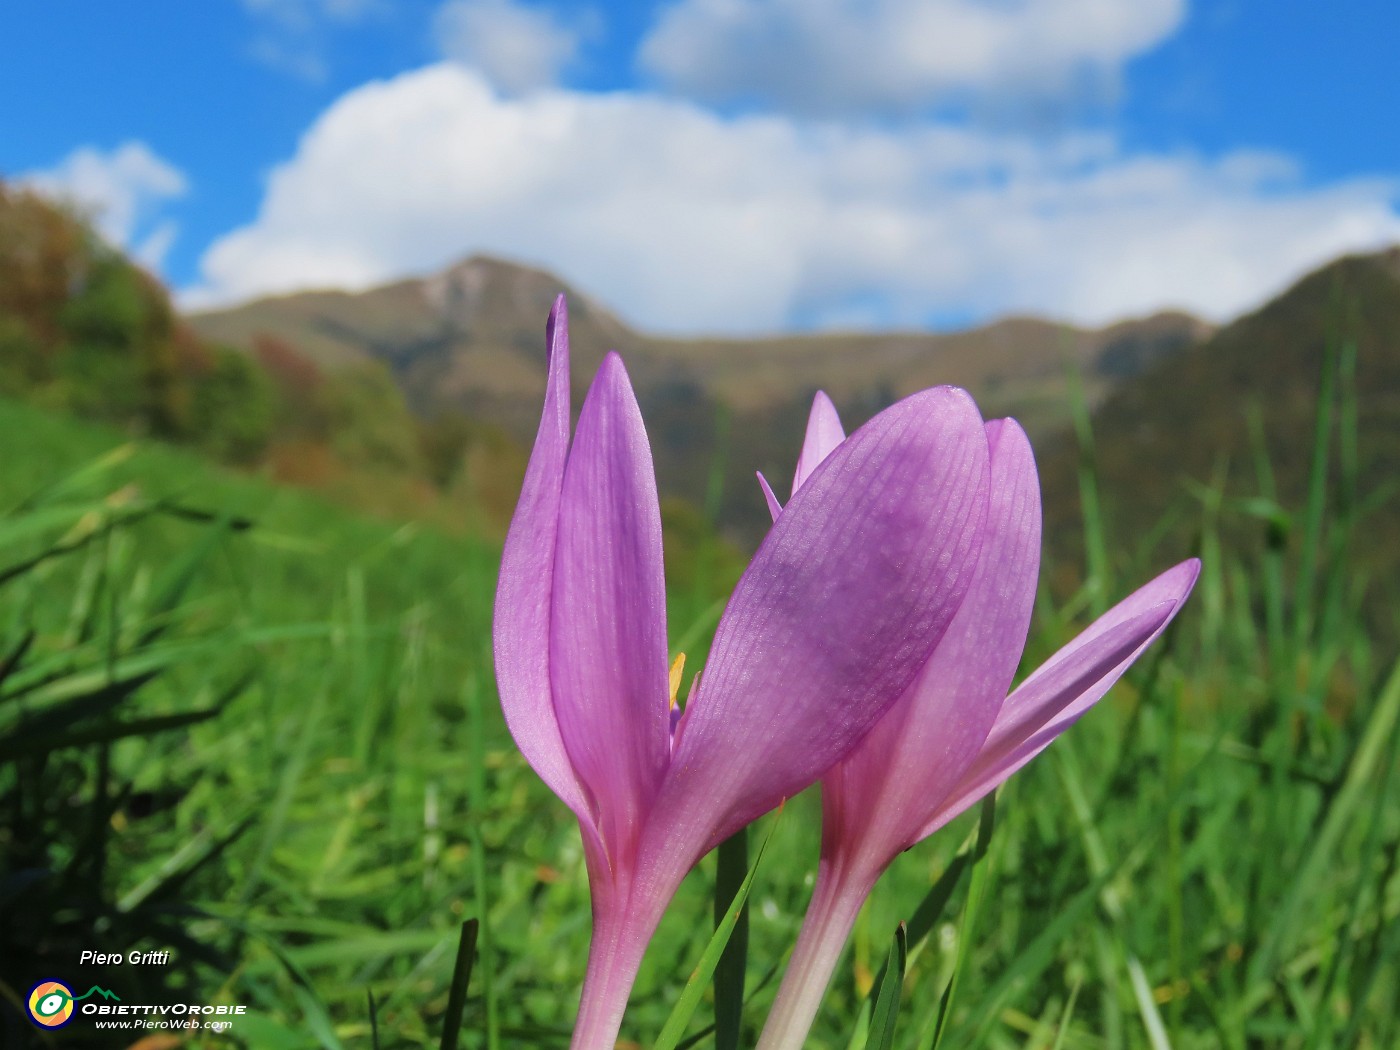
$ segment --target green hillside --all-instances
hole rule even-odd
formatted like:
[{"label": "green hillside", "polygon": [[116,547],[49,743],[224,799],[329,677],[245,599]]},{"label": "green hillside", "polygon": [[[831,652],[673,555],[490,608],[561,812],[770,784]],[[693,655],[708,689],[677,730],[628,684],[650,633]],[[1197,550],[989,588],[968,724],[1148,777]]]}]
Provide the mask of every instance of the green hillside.
[{"label": "green hillside", "polygon": [[[1400,250],[1343,258],[1309,275],[1271,301],[1184,352],[1160,358],[1142,374],[1125,380],[1092,415],[1093,461],[1106,511],[1111,546],[1142,559],[1150,547],[1154,560],[1178,554],[1198,543],[1204,486],[1222,491],[1237,512],[1230,539],[1241,544],[1269,543],[1296,559],[1332,513],[1361,513],[1353,541],[1357,558],[1373,580],[1374,604],[1392,636],[1400,632],[1393,610],[1400,570],[1400,502],[1395,498],[1400,480]],[[1077,473],[1080,457],[1071,436],[1064,436],[1042,455],[1044,488],[1057,496],[1053,538],[1059,551],[1077,549]],[[1326,515],[1288,514],[1329,478],[1334,482]],[[1314,457],[1320,426],[1327,441],[1327,456]],[[1158,527],[1168,515],[1176,518],[1174,526]]]}]

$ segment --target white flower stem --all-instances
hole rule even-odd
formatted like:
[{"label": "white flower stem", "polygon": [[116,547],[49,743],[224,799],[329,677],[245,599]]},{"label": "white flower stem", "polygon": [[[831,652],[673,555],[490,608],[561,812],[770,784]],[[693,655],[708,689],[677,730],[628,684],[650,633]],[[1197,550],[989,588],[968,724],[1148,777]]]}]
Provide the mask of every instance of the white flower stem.
[{"label": "white flower stem", "polygon": [[595,902],[594,925],[580,1007],[571,1042],[571,1050],[611,1050],[615,1047],[626,1007],[651,935],[660,915],[643,914],[629,907],[628,893],[612,892],[602,901]]},{"label": "white flower stem", "polygon": [[879,873],[867,876],[830,864],[823,859],[806,917],[788,967],[757,1046],[757,1050],[801,1050],[860,909]]}]

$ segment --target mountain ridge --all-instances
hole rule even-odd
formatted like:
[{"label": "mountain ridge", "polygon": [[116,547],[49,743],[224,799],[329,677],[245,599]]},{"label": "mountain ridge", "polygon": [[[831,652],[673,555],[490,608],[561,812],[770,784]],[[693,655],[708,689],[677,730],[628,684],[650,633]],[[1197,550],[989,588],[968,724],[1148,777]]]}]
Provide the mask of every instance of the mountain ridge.
[{"label": "mountain ridge", "polygon": [[1046,437],[1066,422],[1071,373],[1079,373],[1085,398],[1096,405],[1112,384],[1213,331],[1208,323],[1179,312],[1167,312],[1091,330],[1018,315],[952,334],[911,331],[772,335],[759,338],[671,337],[638,333],[604,306],[545,271],[478,254],[427,277],[400,280],[358,293],[319,291],[262,299],[228,309],[189,316],[203,338],[245,349],[270,338],[289,344],[326,369],[374,360],[387,365],[421,418],[457,411],[498,427],[527,447],[534,435],[545,371],[543,325],[556,294],[568,296],[576,393],[610,349],[623,354],[651,434],[662,492],[703,504],[716,460],[723,462],[722,518],[752,543],[764,529],[762,506],[750,489],[755,468],[776,479],[791,471],[812,394],[824,388],[852,427],[895,400],[928,386],[951,383],[972,390],[988,416],[1016,415],[1035,437]]}]

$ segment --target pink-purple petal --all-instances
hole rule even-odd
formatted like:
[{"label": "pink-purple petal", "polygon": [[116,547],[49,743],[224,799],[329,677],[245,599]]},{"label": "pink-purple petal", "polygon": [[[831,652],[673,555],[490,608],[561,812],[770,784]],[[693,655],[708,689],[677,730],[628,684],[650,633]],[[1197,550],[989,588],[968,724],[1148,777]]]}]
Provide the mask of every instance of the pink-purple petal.
[{"label": "pink-purple petal", "polygon": [[572,765],[596,802],[599,824],[610,853],[631,848],[670,758],[665,603],[660,515],[651,456],[641,416],[620,357],[610,353],[603,362],[582,409],[564,478],[554,570],[554,594],[550,640],[550,671],[559,728]]},{"label": "pink-purple petal", "polygon": [[548,377],[542,418],[517,507],[504,546],[493,621],[496,676],[505,719],[518,748],[543,781],[572,809],[586,828],[593,825],[593,810],[565,749],[553,705],[548,648],[558,516],[569,444],[570,422],[569,355],[566,305],[562,294],[554,304],[547,327]]},{"label": "pink-purple petal", "polygon": [[756,472],[756,477],[763,492],[768,509],[773,520],[776,521],[782,510],[782,507],[768,482],[761,472]]},{"label": "pink-purple petal", "polygon": [[834,405],[824,391],[818,391],[814,398],[803,445],[796,467],[792,490],[794,495],[820,463],[845,439],[845,433]]},{"label": "pink-purple petal", "polygon": [[971,582],[987,512],[988,447],[976,406],[964,391],[939,388],[918,393],[882,413],[845,442],[809,477],[784,510],[736,588],[722,619],[657,808],[660,822],[699,836],[707,847],[806,786],[849,751],[913,681],[944,634]]},{"label": "pink-purple petal", "polygon": [[822,782],[826,833],[846,849],[873,852],[880,866],[917,840],[919,831],[976,758],[995,721],[1015,673],[1028,630],[1038,578],[1041,512],[1039,486],[1033,454],[1025,433],[1013,419],[988,422],[986,429],[991,453],[989,509],[982,548],[971,586],[946,634],[915,683],[848,758],[837,764]]},{"label": "pink-purple petal", "polygon": [[1089,710],[1168,626],[1189,594],[1200,572],[1199,560],[1190,559],[1165,572],[1108,611],[1055,654],[1008,697],[978,757],[936,815],[921,832],[920,839],[938,829],[1014,774]]}]

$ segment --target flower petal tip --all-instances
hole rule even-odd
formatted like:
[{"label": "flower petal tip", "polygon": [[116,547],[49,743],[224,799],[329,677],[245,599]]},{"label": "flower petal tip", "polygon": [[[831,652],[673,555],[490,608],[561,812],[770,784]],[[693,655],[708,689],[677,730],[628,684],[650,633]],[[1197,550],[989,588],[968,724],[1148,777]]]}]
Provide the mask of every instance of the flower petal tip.
[{"label": "flower petal tip", "polygon": [[809,416],[807,429],[795,472],[792,489],[793,494],[803,485],[811,474],[845,439],[845,433],[835,406],[827,394],[819,390],[814,397]]},{"label": "flower petal tip", "polygon": [[1198,580],[1202,569],[1202,561],[1197,557],[1191,557],[1166,570],[1142,588],[1175,596],[1174,600],[1179,604],[1189,596]]},{"label": "flower petal tip", "polygon": [[568,334],[568,313],[566,295],[560,292],[556,297],[549,313],[546,325],[546,350],[552,356],[554,352],[557,340],[563,340],[567,344]]},{"label": "flower petal tip", "polygon": [[768,509],[773,520],[777,520],[782,510],[782,506],[762,472],[756,472],[756,477],[763,492]]},{"label": "flower petal tip", "polygon": [[1013,438],[1029,446],[1029,437],[1016,419],[1008,417],[985,420],[984,427],[990,450],[994,455],[1000,442],[1008,438]]},{"label": "flower petal tip", "polygon": [[985,426],[980,410],[971,394],[965,389],[949,385],[944,385],[926,389],[910,395],[891,408],[897,409],[903,406],[908,410],[948,418],[966,415],[968,424],[975,418],[979,428]]}]

